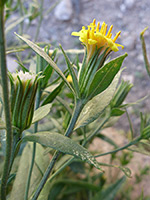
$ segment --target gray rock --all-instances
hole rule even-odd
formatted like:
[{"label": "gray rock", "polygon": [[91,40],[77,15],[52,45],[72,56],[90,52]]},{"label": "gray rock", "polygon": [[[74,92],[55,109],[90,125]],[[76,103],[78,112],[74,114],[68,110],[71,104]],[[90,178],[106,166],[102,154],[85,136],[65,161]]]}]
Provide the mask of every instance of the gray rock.
[{"label": "gray rock", "polygon": [[11,56],[8,55],[7,58],[7,66],[9,71],[11,72],[15,72],[15,70],[16,70],[18,66],[17,62],[15,62],[15,58]]},{"label": "gray rock", "polygon": [[55,14],[56,19],[63,21],[67,21],[71,19],[73,12],[73,8],[71,0],[62,0],[57,6],[54,11],[54,16]]},{"label": "gray rock", "polygon": [[135,4],[135,0],[124,0],[124,3],[126,7],[130,9],[133,8],[134,4]]}]

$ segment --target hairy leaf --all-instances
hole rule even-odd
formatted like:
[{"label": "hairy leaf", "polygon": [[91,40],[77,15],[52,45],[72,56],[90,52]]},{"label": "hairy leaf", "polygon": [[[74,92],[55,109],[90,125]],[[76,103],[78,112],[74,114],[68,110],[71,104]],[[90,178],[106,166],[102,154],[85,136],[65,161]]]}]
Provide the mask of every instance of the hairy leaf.
[{"label": "hairy leaf", "polygon": [[107,89],[100,94],[91,99],[85,106],[82,111],[80,115],[78,120],[77,121],[75,128],[76,129],[80,127],[86,126],[88,124],[92,122],[99,117],[99,116],[110,102],[116,89],[116,87],[118,83],[120,75],[120,73],[118,73],[115,77],[113,81]]},{"label": "hairy leaf", "polygon": [[102,170],[99,165],[95,158],[88,152],[89,151],[71,139],[63,135],[53,132],[48,132],[44,131],[46,132],[39,132],[35,134],[25,136],[23,139],[25,141],[30,141],[40,143],[40,144],[45,146],[50,147],[66,154],[68,154],[78,158],[82,160],[83,161],[88,162],[88,163],[93,165],[98,169],[102,171]]},{"label": "hairy leaf", "polygon": [[38,108],[39,109],[35,110],[33,118],[32,123],[34,123],[44,118],[50,111],[52,104],[47,104],[43,106]]}]

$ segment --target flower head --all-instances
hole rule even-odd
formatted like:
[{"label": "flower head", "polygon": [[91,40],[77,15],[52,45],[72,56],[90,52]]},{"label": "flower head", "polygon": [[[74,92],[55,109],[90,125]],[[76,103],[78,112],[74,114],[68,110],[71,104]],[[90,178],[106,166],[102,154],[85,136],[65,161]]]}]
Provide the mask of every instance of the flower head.
[{"label": "flower head", "polygon": [[38,75],[40,74],[32,74],[28,72],[18,71],[20,72],[14,73],[9,73],[9,77],[11,85],[11,106],[12,122],[13,126],[14,126],[20,130],[20,132],[30,127],[32,120],[34,111],[34,107],[36,92],[37,91],[38,81],[43,77]]},{"label": "flower head", "polygon": [[124,48],[122,45],[115,43],[117,39],[120,35],[121,31],[120,30],[112,40],[112,35],[111,30],[112,32],[113,25],[111,25],[107,33],[107,25],[104,21],[101,26],[100,28],[100,21],[96,26],[96,20],[94,19],[92,23],[89,26],[88,24],[88,29],[84,28],[86,27],[84,25],[81,30],[78,32],[72,32],[72,35],[75,36],[79,36],[79,40],[85,45],[87,49],[88,57],[91,57],[93,54],[97,46],[97,49],[101,48],[99,47],[103,47],[102,50],[104,50],[108,48],[108,51],[115,51],[115,52],[119,50],[118,48],[120,45],[123,49]]}]

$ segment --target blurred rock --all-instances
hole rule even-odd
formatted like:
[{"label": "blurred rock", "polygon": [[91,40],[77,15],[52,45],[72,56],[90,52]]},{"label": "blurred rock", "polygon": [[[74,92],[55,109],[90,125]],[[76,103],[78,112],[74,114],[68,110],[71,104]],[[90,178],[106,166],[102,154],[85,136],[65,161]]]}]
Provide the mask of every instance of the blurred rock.
[{"label": "blurred rock", "polygon": [[122,12],[126,12],[127,9],[132,9],[134,7],[135,1],[136,0],[124,0],[124,2],[120,5],[120,9]]},{"label": "blurred rock", "polygon": [[127,6],[125,7],[130,9],[133,8],[134,4],[135,4],[135,0],[124,0],[124,5]]},{"label": "blurred rock", "polygon": [[11,72],[15,72],[15,70],[16,70],[18,66],[17,62],[15,62],[15,58],[10,56],[7,56],[7,66],[9,71]]},{"label": "blurred rock", "polygon": [[55,9],[54,14],[56,18],[57,19],[63,21],[67,21],[71,19],[73,12],[73,8],[71,0],[62,0],[57,6]]},{"label": "blurred rock", "polygon": [[125,4],[121,4],[120,7],[121,12],[125,12],[126,11],[126,7]]},{"label": "blurred rock", "polygon": [[133,84],[134,84],[134,76],[132,75],[126,74],[128,75],[124,74],[123,73],[122,77],[124,81],[128,81]]}]

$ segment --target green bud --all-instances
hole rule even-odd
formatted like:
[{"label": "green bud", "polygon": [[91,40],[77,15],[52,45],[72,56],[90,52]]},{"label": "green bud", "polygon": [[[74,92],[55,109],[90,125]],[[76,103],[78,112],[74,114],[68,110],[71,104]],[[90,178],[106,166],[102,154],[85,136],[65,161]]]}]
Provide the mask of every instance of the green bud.
[{"label": "green bud", "polygon": [[133,84],[128,83],[130,82],[124,81],[122,80],[119,86],[116,91],[114,96],[111,102],[111,106],[112,108],[117,107],[118,107],[122,104],[129,92],[133,86]]},{"label": "green bud", "polygon": [[12,125],[18,129],[19,129],[21,133],[24,130],[30,127],[32,121],[34,110],[35,97],[36,95],[38,83],[39,79],[43,78],[40,76],[39,78],[39,74],[35,75],[28,72],[23,73],[21,70],[20,72],[9,74],[9,78],[11,83],[11,98],[10,96],[11,102],[11,107],[12,121]]},{"label": "green bud", "polygon": [[150,137],[150,125],[148,125],[148,126],[144,128],[141,134],[141,138],[144,139],[149,139]]}]

